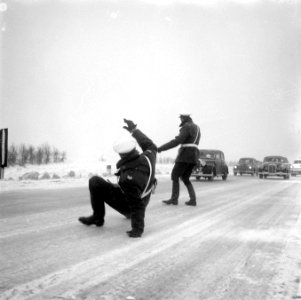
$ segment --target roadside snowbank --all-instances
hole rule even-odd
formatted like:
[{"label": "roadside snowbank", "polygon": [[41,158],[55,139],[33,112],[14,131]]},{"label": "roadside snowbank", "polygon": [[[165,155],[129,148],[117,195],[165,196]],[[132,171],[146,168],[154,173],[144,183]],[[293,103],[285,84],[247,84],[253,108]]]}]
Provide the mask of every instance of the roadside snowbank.
[{"label": "roadside snowbank", "polygon": [[[112,182],[116,182],[116,176],[113,175],[116,171],[115,165],[104,162],[90,163],[80,163],[68,162],[66,163],[61,163],[42,165],[27,165],[23,167],[17,166],[5,168],[4,179],[0,181],[0,191],[7,191],[16,189],[33,188],[39,189],[73,187],[88,186],[88,179],[94,175],[103,176]],[[156,172],[157,176],[169,175],[173,166],[172,164],[157,164]],[[29,175],[35,173],[35,179],[30,179]]]}]

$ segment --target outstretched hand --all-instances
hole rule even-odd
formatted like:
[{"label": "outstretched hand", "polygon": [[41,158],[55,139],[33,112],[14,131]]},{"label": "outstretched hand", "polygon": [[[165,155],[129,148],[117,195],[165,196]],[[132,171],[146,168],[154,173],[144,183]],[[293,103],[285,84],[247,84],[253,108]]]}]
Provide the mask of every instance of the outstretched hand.
[{"label": "outstretched hand", "polygon": [[131,133],[137,126],[137,124],[134,124],[134,122],[130,120],[128,120],[124,118],[124,120],[123,118],[124,122],[128,125],[127,126],[123,126],[123,128],[127,130]]}]

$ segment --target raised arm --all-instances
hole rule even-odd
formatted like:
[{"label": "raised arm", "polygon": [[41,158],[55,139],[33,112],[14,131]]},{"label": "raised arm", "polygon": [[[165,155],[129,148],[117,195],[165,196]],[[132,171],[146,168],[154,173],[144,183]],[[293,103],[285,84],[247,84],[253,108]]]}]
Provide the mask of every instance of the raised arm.
[{"label": "raised arm", "polygon": [[147,137],[143,132],[136,128],[132,133],[132,135],[137,141],[143,152],[148,151],[146,150],[157,151],[157,147],[150,138]]},{"label": "raised arm", "polygon": [[173,148],[176,147],[181,144],[186,140],[187,136],[189,133],[186,128],[182,127],[180,130],[179,135],[175,137],[175,138],[168,142],[164,144],[159,147],[158,148],[158,152],[165,151]]},{"label": "raised arm", "polygon": [[140,130],[136,128],[138,124],[134,124],[132,121],[125,119],[124,118],[124,122],[128,125],[123,127],[124,128],[129,131],[132,135],[137,141],[143,152],[147,151],[148,150],[157,152],[157,147],[150,138],[149,138]]}]

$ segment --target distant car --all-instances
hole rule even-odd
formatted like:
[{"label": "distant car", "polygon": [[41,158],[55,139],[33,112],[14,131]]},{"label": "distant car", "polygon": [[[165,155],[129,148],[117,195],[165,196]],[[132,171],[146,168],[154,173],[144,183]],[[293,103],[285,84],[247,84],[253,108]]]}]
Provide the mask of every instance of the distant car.
[{"label": "distant car", "polygon": [[243,175],[244,174],[250,174],[253,176],[258,173],[258,163],[259,163],[255,158],[245,157],[244,158],[240,158],[238,164],[233,167],[233,173],[236,177],[237,174]]},{"label": "distant car", "polygon": [[285,179],[289,179],[290,177],[291,167],[289,162],[287,158],[282,156],[268,156],[264,158],[262,165],[259,169],[258,174],[259,174],[259,178],[265,178],[268,176],[279,176],[284,178]]},{"label": "distant car", "polygon": [[219,150],[200,149],[199,152],[199,160],[198,164],[194,168],[192,174],[198,181],[201,178],[206,178],[204,179],[213,180],[215,176],[216,177],[217,177],[221,176],[223,180],[226,180],[228,175],[228,167],[225,161],[225,157],[223,152]]},{"label": "distant car", "polygon": [[291,166],[291,175],[294,176],[301,175],[301,159],[296,159],[298,160],[294,160],[293,164]]}]

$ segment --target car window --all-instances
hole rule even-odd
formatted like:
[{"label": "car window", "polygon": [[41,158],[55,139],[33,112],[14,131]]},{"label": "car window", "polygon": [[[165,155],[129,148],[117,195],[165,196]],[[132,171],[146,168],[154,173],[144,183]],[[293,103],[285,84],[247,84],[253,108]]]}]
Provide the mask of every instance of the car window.
[{"label": "car window", "polygon": [[248,159],[240,159],[241,160],[238,162],[248,164],[250,163],[250,160]]},{"label": "car window", "polygon": [[202,150],[202,151],[199,152],[199,156],[202,158],[213,159],[215,158],[215,153]]},{"label": "car window", "polygon": [[278,158],[276,157],[268,157],[263,160],[266,162],[278,162]]},{"label": "car window", "polygon": [[264,159],[265,162],[269,162],[280,163],[288,163],[288,159],[284,157],[268,157]]},{"label": "car window", "polygon": [[295,159],[294,164],[300,164],[301,162],[301,160],[296,160]]}]

